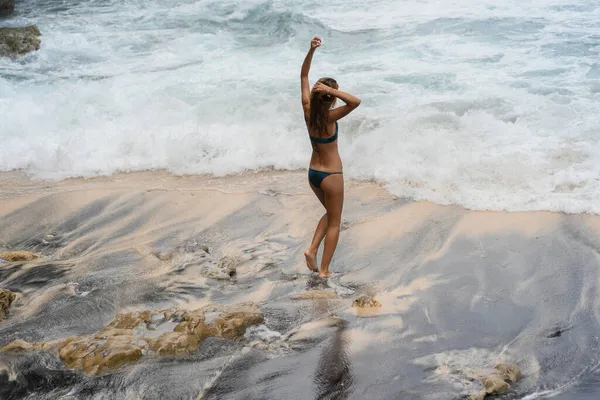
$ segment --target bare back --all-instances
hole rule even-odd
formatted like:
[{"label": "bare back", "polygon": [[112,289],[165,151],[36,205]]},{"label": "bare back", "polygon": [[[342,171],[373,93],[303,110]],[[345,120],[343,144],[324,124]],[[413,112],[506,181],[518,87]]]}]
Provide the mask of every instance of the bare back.
[{"label": "bare back", "polygon": [[[311,140],[312,150],[313,148],[310,164],[310,168],[326,172],[342,172],[342,162],[338,150],[338,141],[336,140],[330,143],[318,143]],[[325,139],[330,138],[336,134],[337,121],[327,123],[327,136],[311,131],[308,121],[306,117],[306,123],[309,134],[312,137],[321,138]]]}]

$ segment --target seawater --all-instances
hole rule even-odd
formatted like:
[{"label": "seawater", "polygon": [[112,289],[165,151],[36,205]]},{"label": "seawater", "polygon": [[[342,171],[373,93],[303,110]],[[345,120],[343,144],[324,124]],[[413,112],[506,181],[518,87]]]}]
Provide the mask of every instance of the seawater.
[{"label": "seawater", "polygon": [[487,0],[369,1],[347,0],[318,1],[144,0],[34,0],[18,2],[15,16],[0,21],[2,27],[36,23],[43,33],[41,50],[15,61],[0,59],[0,171],[22,169],[36,177],[50,179],[104,175],[116,172],[159,169],[176,173],[225,175],[247,170],[306,168],[311,150],[300,109],[299,70],[311,38],[318,34],[325,44],[316,53],[310,77],[335,76],[342,88],[362,98],[361,107],[340,123],[340,148],[347,178],[377,180],[398,196],[477,209],[506,210],[541,210],[600,213],[600,3],[591,0],[495,1]]}]

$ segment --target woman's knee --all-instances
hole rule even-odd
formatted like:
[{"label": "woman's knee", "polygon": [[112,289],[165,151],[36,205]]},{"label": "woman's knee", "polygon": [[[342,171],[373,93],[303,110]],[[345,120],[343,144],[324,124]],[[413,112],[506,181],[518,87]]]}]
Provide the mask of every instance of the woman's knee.
[{"label": "woman's knee", "polygon": [[330,214],[327,215],[327,219],[328,227],[330,228],[337,227],[339,228],[341,224],[341,218],[333,216]]}]

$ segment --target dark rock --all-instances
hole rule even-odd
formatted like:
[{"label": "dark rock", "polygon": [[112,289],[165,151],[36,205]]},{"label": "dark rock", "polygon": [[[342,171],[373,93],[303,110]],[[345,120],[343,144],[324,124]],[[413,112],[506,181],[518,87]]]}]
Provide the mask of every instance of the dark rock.
[{"label": "dark rock", "polygon": [[14,0],[0,0],[0,16],[6,16],[12,14],[14,11]]},{"label": "dark rock", "polygon": [[9,365],[8,370],[0,370],[0,399],[9,399],[39,398],[39,392],[48,392],[71,388],[82,381],[84,377],[80,372],[61,369],[62,363],[56,356],[46,353],[40,353],[28,352],[15,357],[9,358]]},{"label": "dark rock", "polygon": [[40,36],[41,34],[37,26],[31,24],[31,26],[16,28],[0,28],[0,56],[11,57],[17,57],[33,51],[39,50],[41,41]]}]

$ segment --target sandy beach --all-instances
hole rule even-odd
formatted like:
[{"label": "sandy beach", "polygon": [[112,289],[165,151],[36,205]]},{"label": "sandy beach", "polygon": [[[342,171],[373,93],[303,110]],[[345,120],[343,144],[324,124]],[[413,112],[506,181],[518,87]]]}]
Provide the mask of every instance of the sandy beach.
[{"label": "sandy beach", "polygon": [[[600,257],[600,216],[538,212],[485,212],[400,199],[371,182],[347,182],[341,239],[331,267],[335,275],[327,281],[312,277],[304,262],[303,252],[323,211],[306,184],[304,172],[271,171],[222,177],[178,176],[157,172],[130,173],[91,179],[72,179],[56,182],[30,180],[16,172],[0,174],[0,252],[25,251],[40,255],[36,259],[0,262],[0,287],[16,295],[0,327],[0,347],[22,340],[35,347],[0,352],[0,398],[34,398],[279,399],[339,398],[360,399],[452,399],[483,394],[486,377],[500,364],[518,366],[521,379],[509,383],[503,398],[540,398],[551,395],[566,399],[596,398],[591,383],[598,379],[598,289]],[[147,337],[137,358],[96,369],[66,362],[64,340],[80,340],[113,325],[118,314],[158,310],[198,310],[211,304],[226,307],[252,303],[265,318],[233,338],[222,332],[201,338],[197,351],[172,352],[164,356]],[[361,295],[378,303],[372,307],[353,304]]]}]

